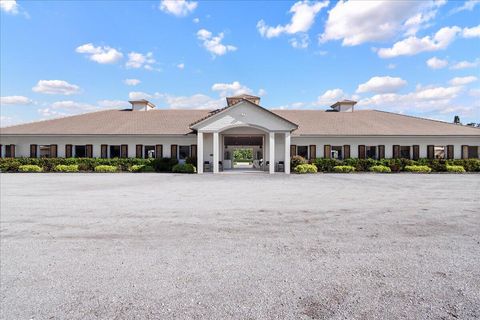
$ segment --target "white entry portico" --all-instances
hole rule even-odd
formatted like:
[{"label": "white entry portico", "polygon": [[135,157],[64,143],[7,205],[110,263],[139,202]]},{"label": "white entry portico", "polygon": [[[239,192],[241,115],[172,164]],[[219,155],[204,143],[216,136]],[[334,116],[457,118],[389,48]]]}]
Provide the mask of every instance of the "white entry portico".
[{"label": "white entry portico", "polygon": [[290,174],[290,135],[292,131],[298,128],[296,124],[256,104],[256,100],[251,99],[258,97],[244,96],[230,102],[227,107],[214,111],[207,117],[191,125],[191,128],[197,132],[197,173],[203,173],[205,164],[212,167],[213,173],[217,173],[222,169],[220,165],[224,162],[226,137],[261,137],[262,144],[261,148],[262,164],[263,168],[268,169],[269,173],[274,173],[281,163],[283,172]]}]

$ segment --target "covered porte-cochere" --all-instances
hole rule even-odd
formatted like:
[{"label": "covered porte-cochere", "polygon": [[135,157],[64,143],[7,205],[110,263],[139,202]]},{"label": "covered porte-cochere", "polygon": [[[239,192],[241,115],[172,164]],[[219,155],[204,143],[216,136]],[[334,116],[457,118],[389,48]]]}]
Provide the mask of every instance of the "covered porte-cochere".
[{"label": "covered porte-cochere", "polygon": [[292,131],[297,129],[297,125],[273,113],[250,100],[246,97],[232,97],[233,101],[227,99],[229,105],[222,109],[214,111],[207,117],[191,125],[191,129],[197,131],[197,172],[201,174],[208,171],[218,173],[223,170],[233,169],[233,150],[240,147],[247,147],[253,151],[253,168],[260,171],[267,171],[271,173],[279,172],[290,173],[290,136]]}]

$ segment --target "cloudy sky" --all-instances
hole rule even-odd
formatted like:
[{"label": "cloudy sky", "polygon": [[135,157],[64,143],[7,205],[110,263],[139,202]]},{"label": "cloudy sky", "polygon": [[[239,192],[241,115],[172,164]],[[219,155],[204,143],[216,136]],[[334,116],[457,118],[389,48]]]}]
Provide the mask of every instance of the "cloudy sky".
[{"label": "cloudy sky", "polygon": [[225,104],[224,97],[232,94],[251,93],[262,97],[262,105],[268,108],[325,109],[337,100],[346,98],[358,101],[358,108],[383,110],[449,121],[459,114],[463,122],[480,122],[480,1],[329,1],[269,2],[119,1],[0,1],[1,29],[1,126],[105,109],[128,107],[128,99],[147,98],[161,108],[218,108]]}]

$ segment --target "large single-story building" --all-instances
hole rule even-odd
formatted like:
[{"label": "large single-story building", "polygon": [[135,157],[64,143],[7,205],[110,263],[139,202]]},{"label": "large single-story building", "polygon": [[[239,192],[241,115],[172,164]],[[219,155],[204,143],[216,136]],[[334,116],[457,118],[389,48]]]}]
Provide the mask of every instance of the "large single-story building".
[{"label": "large single-story building", "polygon": [[355,101],[346,100],[335,103],[330,110],[270,110],[260,106],[260,97],[240,95],[228,98],[226,107],[216,110],[159,110],[147,100],[131,101],[132,109],[102,111],[0,128],[1,157],[96,157],[103,158],[126,157],[170,157],[183,161],[188,157],[197,157],[197,173],[208,171],[216,172],[232,169],[232,155],[235,148],[250,148],[253,152],[254,168],[272,173],[278,171],[290,173],[290,158],[294,155],[300,155],[308,159],[321,158],[414,158],[479,158],[480,129],[466,126],[375,110],[355,110]]}]

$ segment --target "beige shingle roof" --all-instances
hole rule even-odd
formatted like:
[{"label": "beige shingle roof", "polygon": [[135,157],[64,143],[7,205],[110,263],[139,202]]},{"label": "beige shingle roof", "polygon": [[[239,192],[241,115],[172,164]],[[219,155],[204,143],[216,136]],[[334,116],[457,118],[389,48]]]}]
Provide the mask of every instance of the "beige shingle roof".
[{"label": "beige shingle roof", "polygon": [[[132,135],[175,135],[191,133],[190,124],[207,116],[211,110],[173,110],[159,109],[148,111],[110,110],[13,126],[0,129],[0,134],[30,134],[75,135],[96,134],[117,135],[121,134]],[[304,135],[343,135],[347,136],[356,135],[457,135],[476,136],[480,137],[480,129],[420,118],[373,110],[360,110],[352,112],[328,112],[317,110],[271,110],[276,114],[300,126],[293,132],[293,136]]]},{"label": "beige shingle roof", "polygon": [[329,112],[314,110],[272,110],[277,114],[299,125],[299,128],[293,133],[296,135],[391,135],[459,135],[480,136],[480,129],[433,120],[387,112],[374,110],[357,110],[353,112]]}]

